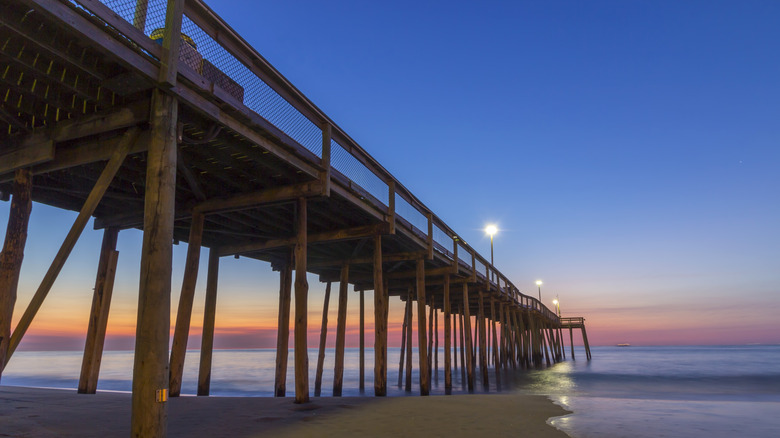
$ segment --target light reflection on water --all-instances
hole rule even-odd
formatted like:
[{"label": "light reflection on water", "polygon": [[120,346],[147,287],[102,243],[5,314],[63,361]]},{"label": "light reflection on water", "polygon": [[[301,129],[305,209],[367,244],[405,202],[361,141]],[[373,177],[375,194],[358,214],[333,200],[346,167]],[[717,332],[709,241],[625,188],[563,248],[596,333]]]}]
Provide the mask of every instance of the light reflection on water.
[{"label": "light reflection on water", "polygon": [[[624,348],[594,347],[592,360],[567,361],[539,369],[511,371],[501,374],[502,389],[547,396],[574,414],[551,419],[549,423],[575,437],[675,437],[780,436],[780,358],[780,346],[753,346],[749,347],[638,347]],[[273,396],[275,350],[222,350],[214,352],[211,391],[215,396]],[[81,364],[81,352],[18,352],[7,366],[1,384],[8,385],[63,388],[76,388]],[[103,359],[98,389],[124,391],[131,390],[132,352],[106,351]],[[413,386],[410,394],[397,386],[400,353],[397,347],[388,349],[388,396],[419,394],[416,350],[414,355]],[[345,356],[344,396],[360,396],[358,388],[359,349],[347,349]],[[189,351],[185,364],[182,394],[196,394],[199,357],[198,351]],[[332,396],[334,350],[328,348],[324,365],[322,396]],[[373,395],[373,349],[366,349],[366,395]],[[316,349],[309,349],[310,390],[313,395],[317,355]],[[453,393],[467,393],[459,368],[453,372]],[[444,374],[440,368],[438,380],[432,376],[432,394],[444,394]],[[291,350],[288,371],[288,395],[292,395],[294,370]],[[495,374],[491,368],[489,393],[496,390]],[[477,371],[475,392],[485,392]],[[439,366],[443,369],[443,358],[440,349]]]}]

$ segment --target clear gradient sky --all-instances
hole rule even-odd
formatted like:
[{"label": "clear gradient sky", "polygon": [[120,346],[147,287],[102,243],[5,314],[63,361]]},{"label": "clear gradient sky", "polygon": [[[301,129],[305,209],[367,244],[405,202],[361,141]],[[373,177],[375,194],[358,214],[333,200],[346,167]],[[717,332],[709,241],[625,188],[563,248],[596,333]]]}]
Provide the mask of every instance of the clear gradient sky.
[{"label": "clear gradient sky", "polygon": [[[523,292],[536,295],[535,279],[543,279],[542,296],[547,305],[558,295],[563,316],[585,316],[592,344],[717,344],[780,343],[780,25],[779,1],[392,1],[301,1],[266,2],[246,1],[210,1],[211,7],[292,82],[447,223],[483,254],[489,254],[489,241],[481,230],[490,222],[498,224],[495,246],[495,263]],[[278,279],[268,266],[253,260],[222,259],[215,345],[219,348],[274,347]],[[20,347],[24,349],[82,349],[101,235],[88,229]],[[36,204],[33,211],[15,321],[27,304],[76,215]],[[134,230],[119,233],[120,256],[107,348],[132,349],[136,311],[141,232]],[[310,276],[310,346],[316,346],[324,286]],[[187,244],[175,247],[172,309],[174,318]],[[202,318],[205,275],[198,282],[191,346],[196,347]],[[397,345],[401,307],[392,302],[390,344]],[[350,294],[350,322],[357,319],[357,295]],[[9,203],[0,203],[0,228],[6,225]],[[336,320],[335,294],[330,305],[331,327]],[[367,318],[372,320],[371,299],[367,299]]]}]

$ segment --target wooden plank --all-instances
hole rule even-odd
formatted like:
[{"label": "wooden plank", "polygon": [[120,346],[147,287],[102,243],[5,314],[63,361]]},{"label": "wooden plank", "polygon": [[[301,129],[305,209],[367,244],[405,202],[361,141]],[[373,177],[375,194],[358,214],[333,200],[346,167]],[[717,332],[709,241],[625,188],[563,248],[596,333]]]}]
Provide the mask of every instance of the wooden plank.
[{"label": "wooden plank", "polygon": [[53,261],[11,336],[5,363],[12,355],[49,292],[83,230],[119,168],[137,136],[137,129],[131,128],[124,134],[123,139],[104,169],[86,200],[75,221]]},{"label": "wooden plank", "polygon": [[321,331],[319,344],[318,357],[315,379],[315,389],[314,396],[318,398],[321,394],[322,375],[324,366],[325,353],[325,349],[327,337],[328,311],[332,282],[327,282],[324,300],[322,316]]},{"label": "wooden plank", "polygon": [[375,356],[374,379],[374,384],[375,396],[386,396],[387,392],[387,329],[386,308],[388,304],[387,292],[384,287],[383,277],[382,240],[381,236],[374,236],[374,263],[373,268],[374,300],[375,339],[374,348]]},{"label": "wooden plank", "polygon": [[[204,215],[197,213],[192,215],[192,221],[189,235],[187,253],[178,307],[169,365],[169,389],[171,398],[180,396],[185,358],[191,321],[192,309],[198,273],[204,222]],[[216,252],[216,248],[209,251]]]},{"label": "wooden plank", "polygon": [[294,249],[295,259],[295,323],[294,338],[295,380],[295,403],[307,403],[309,399],[307,338],[307,318],[308,284],[306,276],[307,272],[307,198],[300,197],[297,203],[296,231],[297,239]]},{"label": "wooden plank", "polygon": [[[359,239],[383,234],[384,224],[377,224],[375,225],[363,226],[314,234],[310,235],[308,241],[310,243],[316,243]],[[295,244],[295,237],[291,238],[285,238],[251,242],[234,245],[227,245],[219,249],[222,256],[250,253],[291,246]],[[339,266],[344,261],[334,261],[332,262],[325,262],[311,265],[314,267],[333,266]],[[350,264],[356,264],[351,259]]]},{"label": "wooden plank", "polygon": [[274,393],[276,397],[284,397],[286,394],[286,383],[288,356],[290,306],[292,282],[292,256],[290,256],[280,271],[280,282],[279,305],[277,333],[277,344],[275,378],[275,386]]},{"label": "wooden plank", "polygon": [[[38,175],[91,163],[108,160],[122,141],[121,135],[111,139],[91,139],[75,143],[56,146],[53,160],[36,165],[31,168],[33,174]],[[140,131],[136,141],[128,153],[128,155],[145,152],[149,142],[150,135],[149,131]],[[0,184],[12,181],[13,173],[0,174]],[[97,229],[113,227],[122,228],[111,223],[105,223],[104,225],[96,228]],[[143,222],[143,216],[139,214],[136,220],[139,227]]]},{"label": "wooden plank", "polygon": [[78,393],[89,394],[95,394],[106,330],[118,254],[116,247],[118,229],[105,229],[103,236],[90,315],[89,319],[78,389]]},{"label": "wooden plank", "polygon": [[334,368],[333,397],[340,397],[342,394],[342,390],[344,367],[344,356],[345,348],[346,326],[348,290],[349,272],[349,264],[347,263],[342,266],[339,288],[339,294],[336,341],[335,361]]},{"label": "wooden plank", "polygon": [[42,163],[53,160],[55,150],[53,141],[49,140],[44,140],[28,146],[23,146],[0,155],[0,174],[12,172],[20,168],[27,168]]},{"label": "wooden plank", "polygon": [[320,196],[322,191],[322,186],[320,181],[314,181],[288,186],[277,187],[250,193],[244,193],[230,197],[209,199],[196,205],[192,210],[205,214],[234,211],[257,207],[264,204],[296,200],[301,197]]},{"label": "wooden plank", "polygon": [[170,328],[170,303],[173,229],[175,209],[176,163],[176,128],[178,120],[178,101],[173,97],[157,91],[153,95],[151,126],[151,139],[147,156],[144,214],[144,229],[141,260],[138,314],[136,329],[136,339],[134,360],[131,429],[132,436],[165,436],[167,428],[168,363]]},{"label": "wooden plank", "polygon": [[429,383],[430,379],[427,354],[426,323],[425,308],[426,304],[425,275],[425,270],[424,261],[421,257],[416,264],[416,286],[418,309],[418,349],[420,394],[423,396],[429,395],[430,388]]},{"label": "wooden plank", "polygon": [[218,251],[210,250],[209,255],[203,325],[201,344],[199,374],[197,393],[198,396],[208,396],[210,393],[210,387],[212,363],[216,309],[217,288],[218,284],[219,258]]},{"label": "wooden plank", "polygon": [[29,220],[32,206],[31,194],[32,184],[32,175],[28,169],[17,169],[15,173],[15,177],[12,190],[13,196],[9,210],[7,227],[3,247],[0,253],[0,377],[9,357],[8,352],[10,343],[12,318],[17,297],[18,285],[24,254],[28,231]]}]

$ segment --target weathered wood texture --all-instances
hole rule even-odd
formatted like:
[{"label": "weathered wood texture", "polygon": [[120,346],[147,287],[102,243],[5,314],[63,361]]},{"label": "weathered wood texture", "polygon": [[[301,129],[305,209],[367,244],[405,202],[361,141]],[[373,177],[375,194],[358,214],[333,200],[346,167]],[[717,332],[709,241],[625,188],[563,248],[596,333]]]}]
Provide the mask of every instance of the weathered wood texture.
[{"label": "weathered wood texture", "polygon": [[202,338],[201,342],[200,363],[197,396],[208,396],[210,393],[210,386],[212,365],[216,309],[216,304],[218,285],[219,259],[218,251],[215,248],[209,251],[208,269],[204,313]]},{"label": "weathered wood texture", "polygon": [[289,324],[292,281],[292,257],[289,257],[285,264],[281,269],[280,276],[279,310],[278,314],[277,335],[276,368],[275,373],[275,388],[274,392],[276,397],[284,397],[286,394],[286,383],[288,362]]},{"label": "weathered wood texture", "polygon": [[420,394],[424,396],[429,395],[430,387],[430,376],[427,355],[426,322],[425,309],[426,305],[425,274],[425,259],[419,258],[416,263],[416,267],[417,277],[416,281],[418,312],[418,345],[419,367],[419,376]]},{"label": "weathered wood texture", "polygon": [[384,287],[382,257],[382,237],[378,235],[374,237],[374,261],[373,265],[374,297],[375,337],[374,350],[375,355],[374,384],[375,396],[386,396],[387,392],[387,316],[388,297],[387,292]]},{"label": "weathered wood texture", "polygon": [[199,263],[204,222],[204,215],[196,213],[192,216],[185,267],[180,295],[170,358],[170,371],[169,384],[171,397],[180,396],[185,358],[191,321],[192,309],[199,268]]},{"label": "weathered wood texture", "polygon": [[0,254],[0,380],[7,360],[7,355],[10,343],[11,331],[11,323],[17,295],[18,284],[23,260],[30,214],[32,206],[31,196],[32,182],[32,176],[28,169],[17,169],[15,173],[13,192],[5,238],[3,248]]},{"label": "weathered wood texture", "polygon": [[308,360],[307,343],[307,322],[308,282],[306,277],[307,269],[307,198],[299,198],[297,204],[296,232],[297,240],[294,248],[295,258],[295,331],[294,335],[295,377],[295,403],[301,403],[309,402]]},{"label": "weathered wood texture", "polygon": [[321,329],[319,345],[317,365],[315,379],[315,385],[314,396],[318,398],[321,394],[322,376],[324,366],[325,352],[327,336],[328,314],[330,296],[332,283],[327,281],[323,305]]},{"label": "weathered wood texture", "polygon": [[166,435],[167,406],[166,397],[160,395],[166,394],[169,386],[168,378],[169,374],[168,364],[170,326],[170,303],[173,225],[175,210],[176,160],[176,123],[178,116],[178,103],[176,99],[160,92],[155,92],[152,115],[152,129],[147,160],[146,186],[144,210],[144,229],[141,260],[141,273],[133,375],[133,384],[131,428],[132,435],[136,437],[157,437]]},{"label": "weathered wood texture", "polygon": [[349,278],[349,264],[343,264],[341,271],[341,277],[339,287],[339,294],[336,341],[335,359],[334,368],[333,396],[341,396],[342,392],[344,368],[344,359],[346,335],[346,326]]},{"label": "weathered wood texture", "polygon": [[116,248],[118,233],[117,229],[109,228],[104,231],[90,315],[78,388],[78,393],[94,394],[96,391],[106,332],[109,312],[118,258]]}]

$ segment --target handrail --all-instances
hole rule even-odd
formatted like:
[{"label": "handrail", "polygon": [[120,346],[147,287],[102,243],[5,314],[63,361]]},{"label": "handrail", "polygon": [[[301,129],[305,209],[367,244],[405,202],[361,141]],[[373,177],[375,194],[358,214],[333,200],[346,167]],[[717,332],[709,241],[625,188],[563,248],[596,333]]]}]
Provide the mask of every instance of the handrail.
[{"label": "handrail", "polygon": [[[389,188],[388,202],[394,196],[396,205],[400,202],[406,202],[429,223],[423,230],[407,219],[398,223],[417,230],[427,237],[431,246],[446,258],[454,258],[455,266],[461,266],[459,258],[463,257],[464,266],[485,268],[471,273],[485,278],[491,288],[527,309],[538,311],[550,320],[558,320],[557,315],[532,296],[525,295],[505,276],[473,248],[386,169],[288,80],[202,0],[186,0],[183,14],[198,30],[216,46],[210,48],[231,58],[230,65],[239,65],[269,89],[323,133],[329,131],[332,145],[333,141]],[[70,0],[111,26],[138,46],[137,50],[146,56],[159,57],[159,51],[147,36],[144,25],[140,31],[134,27],[129,18],[130,11],[135,11],[136,0]],[[258,90],[243,90],[240,79],[216,68],[218,72],[211,73],[213,77],[205,80],[205,67],[203,74],[205,83],[211,82],[210,87],[228,105],[239,105],[256,112],[261,118],[268,119],[262,114],[243,103],[243,94]],[[459,246],[466,250],[465,254],[456,254],[446,249],[447,245],[427,235],[435,228],[450,240],[454,247]],[[387,195],[373,192],[367,187],[361,187],[365,193],[369,194],[371,203],[382,205],[388,214],[397,213],[378,198]],[[275,126],[286,142],[296,144],[295,133],[288,132],[281,126]],[[218,61],[225,63],[224,59],[217,60],[193,53],[188,53],[204,66],[206,61],[213,65]],[[180,66],[185,66],[184,73],[191,78],[191,67],[180,52]],[[339,175],[350,180],[350,189],[354,189],[352,179],[340,171]],[[308,153],[301,156],[305,161],[312,161]],[[165,3],[165,0],[151,0],[147,3]],[[322,158],[322,154],[312,150],[317,158]],[[316,162],[316,166],[333,164]],[[182,51],[187,50],[187,45],[183,44]],[[108,11],[113,11],[113,17]]]}]

